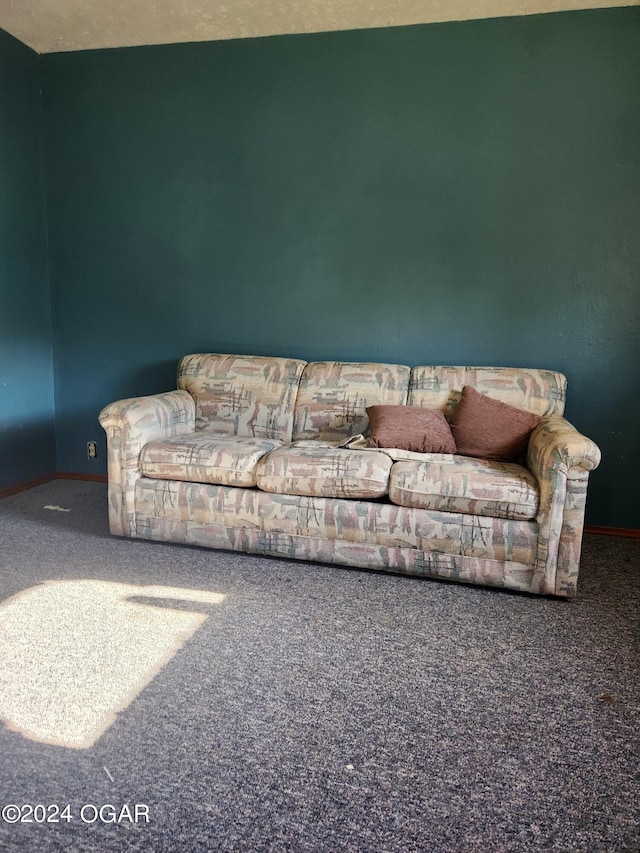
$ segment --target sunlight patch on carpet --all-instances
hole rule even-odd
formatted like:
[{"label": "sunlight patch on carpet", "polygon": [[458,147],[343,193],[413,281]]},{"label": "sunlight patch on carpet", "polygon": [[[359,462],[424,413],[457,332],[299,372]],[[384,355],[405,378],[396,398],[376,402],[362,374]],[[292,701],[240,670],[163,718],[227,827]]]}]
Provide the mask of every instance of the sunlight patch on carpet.
[{"label": "sunlight patch on carpet", "polygon": [[52,581],[26,590],[0,605],[0,717],[8,727],[28,738],[51,744],[75,748],[91,747],[113,722],[207,619],[209,607],[224,600],[225,594],[163,586],[141,586],[94,580]]}]

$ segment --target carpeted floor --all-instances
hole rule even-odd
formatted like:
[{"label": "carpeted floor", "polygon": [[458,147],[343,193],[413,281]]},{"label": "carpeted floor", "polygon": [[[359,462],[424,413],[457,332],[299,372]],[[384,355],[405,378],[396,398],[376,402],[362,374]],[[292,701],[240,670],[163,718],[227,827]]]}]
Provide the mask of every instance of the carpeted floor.
[{"label": "carpeted floor", "polygon": [[[636,851],[640,850],[639,665],[640,541],[586,536],[578,600],[569,602],[384,574],[112,538],[107,529],[106,486],[58,480],[0,501],[0,762],[0,850],[51,851],[358,851],[487,853],[491,851]],[[45,806],[31,813],[23,804]]]}]

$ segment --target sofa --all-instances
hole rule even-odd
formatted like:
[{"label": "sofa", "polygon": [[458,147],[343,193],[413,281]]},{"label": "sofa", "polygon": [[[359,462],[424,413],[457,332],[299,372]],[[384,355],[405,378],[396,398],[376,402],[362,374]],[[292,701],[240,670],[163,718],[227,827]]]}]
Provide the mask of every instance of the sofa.
[{"label": "sofa", "polygon": [[[561,373],[539,369],[427,366],[329,361],[308,363],[294,358],[205,353],[183,356],[177,367],[177,390],[113,402],[98,416],[107,436],[109,523],[113,535],[268,555],[482,585],[567,598],[576,596],[589,472],[599,465],[600,450],[563,417],[567,381]],[[518,428],[516,456],[501,456],[503,427],[515,418]],[[415,441],[414,427],[394,429],[404,419],[432,418]],[[375,412],[390,428],[373,433],[370,422]],[[445,444],[431,441],[432,428],[446,436]]]}]

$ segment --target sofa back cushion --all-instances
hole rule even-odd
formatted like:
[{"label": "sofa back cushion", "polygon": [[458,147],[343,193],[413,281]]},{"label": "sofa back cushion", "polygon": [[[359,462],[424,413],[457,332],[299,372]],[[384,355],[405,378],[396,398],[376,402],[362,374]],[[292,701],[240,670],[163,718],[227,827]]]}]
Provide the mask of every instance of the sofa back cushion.
[{"label": "sofa back cushion", "polygon": [[293,434],[294,439],[315,439],[327,441],[338,441],[364,432],[368,424],[366,408],[373,405],[403,405],[407,402],[410,368],[402,365],[373,363],[328,362],[307,363],[301,378],[295,410]]},{"label": "sofa back cushion", "polygon": [[532,369],[480,367],[421,366],[412,368],[408,399],[408,405],[442,409],[449,418],[460,399],[463,387],[470,386],[481,393],[515,407],[541,416],[552,413],[562,415],[564,411],[566,388],[566,378],[562,374],[548,370]]},{"label": "sofa back cushion", "polygon": [[302,360],[272,357],[219,354],[195,354],[182,357],[178,366],[178,387],[191,393],[196,402],[196,430],[209,429],[221,434],[291,441],[294,407],[300,378],[306,362]]}]

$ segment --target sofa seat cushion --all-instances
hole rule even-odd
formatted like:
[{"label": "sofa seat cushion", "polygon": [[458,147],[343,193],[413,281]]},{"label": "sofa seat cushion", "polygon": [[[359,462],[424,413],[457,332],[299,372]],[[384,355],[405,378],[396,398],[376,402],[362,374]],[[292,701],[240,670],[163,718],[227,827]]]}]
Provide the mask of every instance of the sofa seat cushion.
[{"label": "sofa seat cushion", "polygon": [[256,486],[256,468],[260,459],[266,454],[282,445],[281,440],[260,438],[241,438],[213,433],[208,431],[198,431],[190,434],[146,444],[141,453],[140,460],[141,471],[144,476],[155,478],[233,486],[252,487]]},{"label": "sofa seat cushion", "polygon": [[258,487],[265,492],[293,495],[362,499],[382,497],[387,494],[389,473],[393,462],[385,453],[374,451],[365,452],[340,448],[329,442],[312,440],[299,440],[290,445],[279,448],[262,459],[258,465],[256,478]]},{"label": "sofa seat cushion", "polygon": [[394,463],[390,474],[389,495],[392,502],[402,506],[510,519],[528,520],[536,517],[539,500],[539,492],[536,480],[527,469],[517,464],[475,459],[459,456],[452,456],[445,459],[440,456],[423,462],[401,461]]}]

